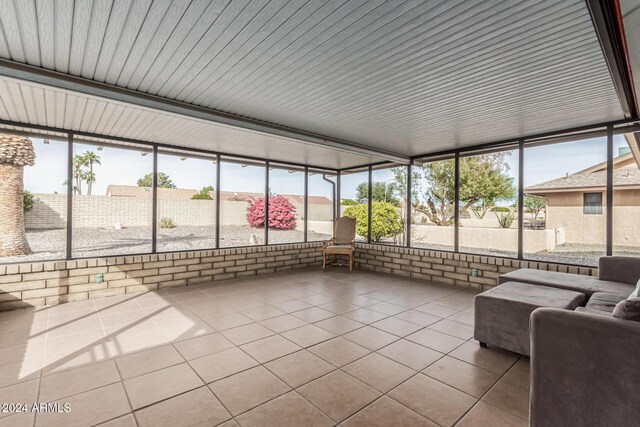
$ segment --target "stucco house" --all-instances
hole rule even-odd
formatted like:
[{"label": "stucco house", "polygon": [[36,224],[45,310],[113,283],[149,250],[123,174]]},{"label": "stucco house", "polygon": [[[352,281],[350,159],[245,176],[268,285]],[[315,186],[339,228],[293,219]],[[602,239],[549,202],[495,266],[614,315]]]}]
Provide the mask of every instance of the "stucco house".
[{"label": "stucco house", "polygon": [[[606,229],[606,161],[575,173],[525,188],[525,194],[546,197],[546,229],[556,230],[556,243],[604,244]],[[627,139],[630,146],[619,150],[618,155],[613,161],[614,206],[613,217],[614,232],[613,243],[620,246],[640,246],[640,152],[634,138],[631,134]]]}]

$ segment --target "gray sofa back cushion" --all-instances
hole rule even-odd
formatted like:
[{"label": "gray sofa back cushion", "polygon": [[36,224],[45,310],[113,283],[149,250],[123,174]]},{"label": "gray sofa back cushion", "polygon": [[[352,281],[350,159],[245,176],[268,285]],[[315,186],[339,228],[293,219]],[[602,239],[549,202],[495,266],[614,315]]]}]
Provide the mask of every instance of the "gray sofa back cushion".
[{"label": "gray sofa back cushion", "polygon": [[601,257],[599,260],[599,279],[608,281],[619,282],[635,285],[640,278],[640,258],[636,257],[612,256],[607,257]]},{"label": "gray sofa back cushion", "polygon": [[628,320],[636,321],[640,321],[640,298],[634,298],[621,301],[616,305],[613,311],[613,317]]},{"label": "gray sofa back cushion", "polygon": [[616,293],[621,295],[628,296],[634,288],[635,280],[632,285],[628,283],[605,280],[601,280],[597,277],[575,274],[532,269],[520,269],[499,276],[498,283],[501,284],[512,281],[569,290],[583,293],[589,296],[596,292],[601,292]]},{"label": "gray sofa back cushion", "polygon": [[595,292],[591,297],[587,303],[586,308],[604,311],[609,311],[607,312],[612,313],[617,304],[627,299],[625,295],[613,293],[603,292]]}]

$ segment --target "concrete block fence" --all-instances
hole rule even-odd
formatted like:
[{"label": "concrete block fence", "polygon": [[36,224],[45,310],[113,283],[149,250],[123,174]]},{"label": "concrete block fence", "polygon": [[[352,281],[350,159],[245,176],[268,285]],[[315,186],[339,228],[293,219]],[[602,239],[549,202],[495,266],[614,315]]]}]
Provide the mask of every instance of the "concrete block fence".
[{"label": "concrete block fence", "polygon": [[[319,269],[321,264],[321,242],[306,243],[159,254],[136,256],[126,256],[18,264],[0,265],[0,311],[32,306],[49,305],[108,296],[152,291],[168,287],[193,285],[250,276],[255,276],[296,269],[313,268]],[[539,262],[523,261],[486,256],[459,254],[421,249],[414,249],[362,243],[357,243],[356,268],[375,271],[453,286],[483,290],[495,286],[498,275],[520,268],[531,268],[597,276],[597,268],[571,266]],[[103,282],[96,283],[96,274],[103,274]],[[471,274],[474,268],[478,275]]]}]

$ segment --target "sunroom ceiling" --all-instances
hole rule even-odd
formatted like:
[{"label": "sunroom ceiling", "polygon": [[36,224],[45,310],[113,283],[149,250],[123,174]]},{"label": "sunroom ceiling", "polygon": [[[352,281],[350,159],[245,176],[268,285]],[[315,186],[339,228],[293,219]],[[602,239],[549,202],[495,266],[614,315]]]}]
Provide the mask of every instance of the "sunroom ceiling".
[{"label": "sunroom ceiling", "polygon": [[[204,0],[40,1],[6,1],[0,11],[0,54],[1,58],[218,111],[224,112],[409,156],[624,118],[623,113],[584,0],[510,1],[335,0],[331,1]],[[236,142],[212,141],[201,124],[199,138],[187,141],[179,136],[190,130],[173,129],[174,143],[206,145],[232,153],[243,145]],[[338,152],[321,159],[335,166],[362,163],[362,153],[357,160]],[[160,123],[160,114],[149,131],[157,139],[178,124],[176,118]],[[301,149],[315,160],[317,146]],[[74,117],[65,119],[69,124],[83,121]],[[92,127],[103,129],[106,125],[92,122]]]},{"label": "sunroom ceiling", "polygon": [[215,123],[208,121],[131,105],[106,99],[0,77],[0,118],[14,122],[20,122],[107,136],[128,138],[141,141],[154,142],[182,147],[199,149],[330,168],[340,168],[376,162],[379,158],[325,148],[300,141]]}]

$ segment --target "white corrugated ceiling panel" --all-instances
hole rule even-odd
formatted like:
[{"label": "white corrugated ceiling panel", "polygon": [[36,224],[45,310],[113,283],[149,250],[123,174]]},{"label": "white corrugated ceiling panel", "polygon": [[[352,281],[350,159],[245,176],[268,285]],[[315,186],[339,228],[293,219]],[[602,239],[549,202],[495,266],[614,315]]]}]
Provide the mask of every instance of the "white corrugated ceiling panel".
[{"label": "white corrugated ceiling panel", "polygon": [[0,119],[83,132],[173,145],[181,147],[201,149],[242,156],[256,157],[285,162],[291,162],[329,168],[342,168],[376,162],[378,158],[344,152],[318,146],[295,140],[213,123],[208,121],[181,116],[74,93],[0,77]]},{"label": "white corrugated ceiling panel", "polygon": [[52,3],[33,0],[2,0],[0,11],[0,57],[175,100],[408,155],[420,154],[624,118],[584,0],[332,0],[322,1],[212,0],[61,0]]}]

